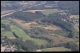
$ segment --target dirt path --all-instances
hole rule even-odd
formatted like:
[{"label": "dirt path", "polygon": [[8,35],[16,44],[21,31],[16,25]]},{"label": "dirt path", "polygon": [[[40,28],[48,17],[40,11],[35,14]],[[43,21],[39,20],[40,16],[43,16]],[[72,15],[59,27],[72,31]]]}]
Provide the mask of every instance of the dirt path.
[{"label": "dirt path", "polygon": [[2,11],[1,14],[1,15],[7,13],[14,11],[15,10],[4,10],[6,11]]}]

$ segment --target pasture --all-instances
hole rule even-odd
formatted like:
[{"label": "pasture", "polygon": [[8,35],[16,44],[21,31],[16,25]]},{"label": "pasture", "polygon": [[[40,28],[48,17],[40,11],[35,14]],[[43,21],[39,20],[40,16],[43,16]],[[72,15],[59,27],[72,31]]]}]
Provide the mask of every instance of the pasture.
[{"label": "pasture", "polygon": [[15,38],[11,31],[5,31],[1,34],[3,34],[3,36],[7,36],[9,38],[13,38],[11,37]]},{"label": "pasture", "polygon": [[8,20],[1,20],[1,23],[5,24],[9,24],[11,22]]}]

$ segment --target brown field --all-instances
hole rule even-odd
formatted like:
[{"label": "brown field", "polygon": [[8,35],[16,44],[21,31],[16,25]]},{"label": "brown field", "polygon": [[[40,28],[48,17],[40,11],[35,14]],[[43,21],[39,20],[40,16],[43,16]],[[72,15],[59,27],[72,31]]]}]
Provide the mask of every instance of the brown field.
[{"label": "brown field", "polygon": [[[15,21],[16,23],[22,25],[20,26],[30,27],[32,25],[39,24],[35,22],[33,22],[23,23],[23,21],[21,20],[13,19],[14,23]],[[59,30],[60,28],[56,26],[52,26],[46,25],[48,26],[37,25],[39,26],[33,26],[36,27],[41,27],[46,29],[55,30]]]},{"label": "brown field", "polygon": [[71,15],[70,18],[79,18],[79,15]]},{"label": "brown field", "polygon": [[17,39],[14,37],[9,37],[9,39]]},{"label": "brown field", "polygon": [[34,24],[33,27],[45,28],[43,29],[50,30],[60,30],[61,28],[57,26],[53,25],[44,25],[36,24],[36,27]]},{"label": "brown field", "polygon": [[23,27],[31,28],[30,27],[30,25],[33,24],[38,24],[35,22],[23,23],[23,21],[22,20],[14,19],[9,19],[11,20]]},{"label": "brown field", "polygon": [[35,13],[37,11],[45,12],[47,10],[30,10],[26,11],[22,11],[25,12],[30,12]]},{"label": "brown field", "polygon": [[[75,40],[71,38],[67,38],[60,35],[56,36],[52,35],[43,35],[43,36],[53,40],[55,44],[66,43],[66,42],[75,41]],[[61,41],[63,42],[60,42]]]},{"label": "brown field", "polygon": [[56,26],[51,27],[53,26],[45,26],[47,27],[43,27],[43,28],[51,30],[60,30],[60,28]]},{"label": "brown field", "polygon": [[6,11],[2,11],[1,14],[4,14],[15,10],[4,10]]},{"label": "brown field", "polygon": [[29,26],[29,28],[31,24],[38,24],[35,22],[31,22],[23,24],[26,26]]},{"label": "brown field", "polygon": [[[23,23],[23,21],[21,20],[13,19],[13,21],[20,25],[24,27],[30,28],[31,25],[36,25],[39,23],[33,22]],[[47,25],[47,26],[38,25],[39,26],[33,26],[35,27],[39,27],[51,30],[60,30],[62,28],[55,26],[51,26]]]}]

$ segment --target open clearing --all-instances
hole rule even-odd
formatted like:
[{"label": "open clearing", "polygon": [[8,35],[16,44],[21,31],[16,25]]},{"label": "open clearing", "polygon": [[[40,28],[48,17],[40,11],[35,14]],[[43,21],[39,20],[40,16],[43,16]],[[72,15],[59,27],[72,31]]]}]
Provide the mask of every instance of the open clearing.
[{"label": "open clearing", "polygon": [[4,31],[2,34],[5,36],[9,37],[8,38],[12,37],[15,38],[11,31]]},{"label": "open clearing", "polygon": [[51,13],[63,12],[62,10],[54,9],[47,9],[43,10],[32,10],[22,11],[25,12],[29,12],[36,13],[34,12],[39,11],[46,15],[53,14]]},{"label": "open clearing", "polygon": [[17,24],[23,27],[30,28],[30,25],[34,25],[38,23],[34,22],[30,22],[26,23],[21,20],[15,19],[9,19],[15,22]]},{"label": "open clearing", "polygon": [[51,30],[60,30],[60,28],[56,26],[45,26],[47,27],[43,27],[43,28]]},{"label": "open clearing", "polygon": [[49,35],[44,34],[43,36],[50,39],[54,41],[55,44],[59,44],[68,42],[73,41],[77,41],[71,38],[69,38],[56,34],[57,35],[53,34]]},{"label": "open clearing", "polygon": [[72,50],[62,47],[53,47],[55,48],[51,48],[41,49],[43,51],[57,51],[55,52],[64,51],[70,51]]},{"label": "open clearing", "polygon": [[40,39],[32,38],[26,34],[23,30],[18,27],[14,25],[12,25],[11,28],[11,30],[15,32],[18,37],[22,37],[24,41],[29,40],[31,40],[39,45],[49,43],[45,40]]},{"label": "open clearing", "polygon": [[70,18],[79,18],[79,15],[71,15]]},{"label": "open clearing", "polygon": [[25,11],[22,12],[30,12],[35,13],[36,11],[45,12],[47,10],[29,10]]},{"label": "open clearing", "polygon": [[47,11],[42,12],[43,14],[48,15],[53,13],[62,12],[64,12],[62,10],[54,9],[44,9]]}]

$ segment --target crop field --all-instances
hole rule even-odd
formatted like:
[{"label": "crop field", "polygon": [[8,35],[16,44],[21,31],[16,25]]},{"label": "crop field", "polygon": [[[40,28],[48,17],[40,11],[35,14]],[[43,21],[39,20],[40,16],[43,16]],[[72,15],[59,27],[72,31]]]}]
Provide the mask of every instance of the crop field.
[{"label": "crop field", "polygon": [[11,31],[4,31],[2,34],[5,36],[9,37],[8,38],[12,37],[15,38]]},{"label": "crop field", "polygon": [[54,45],[55,43],[56,45],[62,43],[71,42],[69,41],[73,42],[71,41],[77,41],[71,38],[68,38],[54,33],[53,34],[47,35],[42,35],[45,37],[54,41]]},{"label": "crop field", "polygon": [[11,22],[8,20],[1,20],[1,23],[5,24],[9,24]]},{"label": "crop field", "polygon": [[41,49],[43,51],[57,51],[55,52],[64,51],[70,51],[72,50],[62,47],[53,47],[55,48],[51,48]]},{"label": "crop field", "polygon": [[39,11],[46,15],[53,14],[51,13],[63,12],[62,10],[54,9],[47,9],[43,10],[32,10],[22,11],[25,12],[29,12],[36,13],[34,12]]},{"label": "crop field", "polygon": [[22,37],[24,41],[29,40],[31,40],[39,45],[44,44],[48,43],[46,42],[48,41],[40,39],[32,38],[26,34],[23,30],[18,27],[14,25],[12,25],[11,28],[12,31],[15,32],[18,37]]},{"label": "crop field", "polygon": [[45,12],[47,10],[29,10],[25,11],[22,12],[30,12],[35,13],[36,11]]},{"label": "crop field", "polygon": [[56,9],[45,9],[44,13],[43,11],[42,13],[46,15],[53,14],[51,13],[63,12],[63,11]]}]

